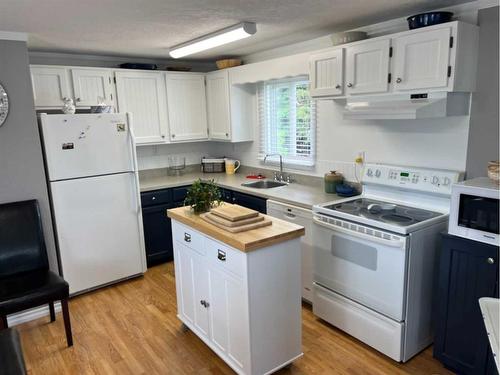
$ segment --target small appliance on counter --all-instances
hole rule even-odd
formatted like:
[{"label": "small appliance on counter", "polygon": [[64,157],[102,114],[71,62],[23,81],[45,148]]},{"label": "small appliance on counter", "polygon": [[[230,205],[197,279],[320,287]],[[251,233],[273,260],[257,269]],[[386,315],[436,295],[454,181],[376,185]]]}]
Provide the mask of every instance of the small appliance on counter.
[{"label": "small appliance on counter", "polygon": [[201,161],[201,169],[203,173],[221,173],[225,172],[225,158],[207,158],[203,157]]},{"label": "small appliance on counter", "polygon": [[335,171],[329,171],[331,172],[325,174],[324,177],[324,182],[325,192],[329,194],[335,194],[336,192],[336,187],[341,184],[343,183],[343,175]]},{"label": "small appliance on counter", "polygon": [[499,199],[500,195],[499,186],[497,182],[486,177],[474,178],[476,179],[467,180],[452,186],[451,199],[451,205],[448,229],[449,234],[498,246],[500,245],[499,226]]}]

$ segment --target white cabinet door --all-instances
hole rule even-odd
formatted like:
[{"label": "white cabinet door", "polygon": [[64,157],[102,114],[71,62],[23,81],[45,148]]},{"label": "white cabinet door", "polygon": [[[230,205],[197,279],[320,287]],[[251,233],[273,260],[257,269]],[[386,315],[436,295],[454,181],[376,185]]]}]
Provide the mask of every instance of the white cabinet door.
[{"label": "white cabinet door", "polygon": [[170,137],[171,141],[201,140],[208,138],[208,133],[206,109],[205,78],[205,74],[189,73],[167,73],[166,76],[168,115],[170,128]]},{"label": "white cabinet door", "polygon": [[448,70],[450,50],[450,44],[451,28],[447,28],[418,32],[393,39],[394,57],[394,90],[401,91],[420,89],[446,87],[448,84]]},{"label": "white cabinet door", "polygon": [[112,105],[114,101],[113,94],[112,75],[111,70],[103,69],[71,69],[75,102],[76,106],[93,106],[98,104],[98,98],[103,98],[107,104]]},{"label": "white cabinet door", "polygon": [[209,337],[209,309],[211,308],[211,304],[209,292],[209,271],[205,261],[201,258],[193,253],[192,259],[193,279],[194,301],[194,324],[201,335],[207,338]]},{"label": "white cabinet door", "polygon": [[343,69],[344,50],[341,48],[313,55],[310,58],[310,79],[311,85],[310,92],[312,97],[331,96],[342,95],[344,82]]},{"label": "white cabinet door", "polygon": [[72,97],[70,91],[68,75],[68,70],[63,67],[30,66],[35,106],[38,107],[61,107],[64,103],[63,99]]},{"label": "white cabinet door", "polygon": [[162,73],[156,72],[124,72],[120,71],[115,73],[117,89],[118,109],[121,112],[131,112],[136,140],[137,144],[158,143],[165,142],[168,138],[168,122],[167,117],[165,83]]},{"label": "white cabinet door", "polygon": [[206,265],[206,261],[193,250],[176,241],[174,248],[175,248],[176,285],[178,304],[178,310],[184,319],[196,329],[198,334],[208,339],[209,337],[209,310],[211,307],[209,291],[209,272]]},{"label": "white cabinet door", "polygon": [[223,140],[229,140],[231,136],[230,97],[229,92],[228,71],[221,71],[206,74],[206,89],[207,109],[209,132],[210,139]]},{"label": "white cabinet door", "polygon": [[351,46],[346,48],[346,92],[348,95],[357,94],[380,93],[388,91],[389,58],[390,39],[384,39],[382,40],[365,42]]},{"label": "white cabinet door", "polygon": [[248,313],[246,299],[247,293],[242,280],[233,277],[219,269],[212,267],[210,270],[210,318],[211,340],[220,350],[226,354],[235,365],[242,369],[248,365],[249,360],[248,356],[249,350]]}]

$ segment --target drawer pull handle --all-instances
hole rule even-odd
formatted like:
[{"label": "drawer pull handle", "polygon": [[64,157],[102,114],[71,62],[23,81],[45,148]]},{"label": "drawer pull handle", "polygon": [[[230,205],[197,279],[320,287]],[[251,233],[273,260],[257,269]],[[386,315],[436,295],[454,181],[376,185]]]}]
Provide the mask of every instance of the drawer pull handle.
[{"label": "drawer pull handle", "polygon": [[222,251],[223,250],[218,249],[218,256],[217,256],[220,261],[226,261],[226,252]]},{"label": "drawer pull handle", "polygon": [[202,300],[201,299],[200,304],[206,308],[207,308],[209,307],[209,303],[206,301],[204,300]]},{"label": "drawer pull handle", "polygon": [[191,235],[188,233],[184,233],[184,241],[189,243],[190,241],[191,243]]},{"label": "drawer pull handle", "polygon": [[488,265],[489,264],[494,264],[495,262],[496,261],[492,258],[491,257],[487,258]]}]

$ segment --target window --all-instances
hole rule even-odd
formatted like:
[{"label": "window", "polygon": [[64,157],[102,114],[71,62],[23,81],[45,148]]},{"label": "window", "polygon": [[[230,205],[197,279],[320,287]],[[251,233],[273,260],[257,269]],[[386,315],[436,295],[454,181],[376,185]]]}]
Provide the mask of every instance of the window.
[{"label": "window", "polygon": [[[307,77],[302,76],[288,79],[274,80],[264,82],[259,85],[259,95],[260,142],[260,159],[264,158],[266,154],[281,154],[284,161],[290,166],[301,167],[309,167],[314,165],[315,161],[315,106],[309,92],[309,81]],[[270,160],[279,161],[278,156]]]}]

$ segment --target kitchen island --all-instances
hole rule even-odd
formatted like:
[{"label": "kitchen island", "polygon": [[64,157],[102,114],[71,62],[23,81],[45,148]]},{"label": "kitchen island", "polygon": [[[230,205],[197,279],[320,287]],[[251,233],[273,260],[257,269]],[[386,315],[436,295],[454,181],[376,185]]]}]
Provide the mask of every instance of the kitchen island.
[{"label": "kitchen island", "polygon": [[301,270],[300,236],[304,235],[304,227],[273,218],[272,225],[240,233],[230,233],[204,221],[186,206],[168,210],[168,216],[172,219],[178,318],[198,336],[238,374],[269,374],[289,364],[302,355],[301,342]]}]

